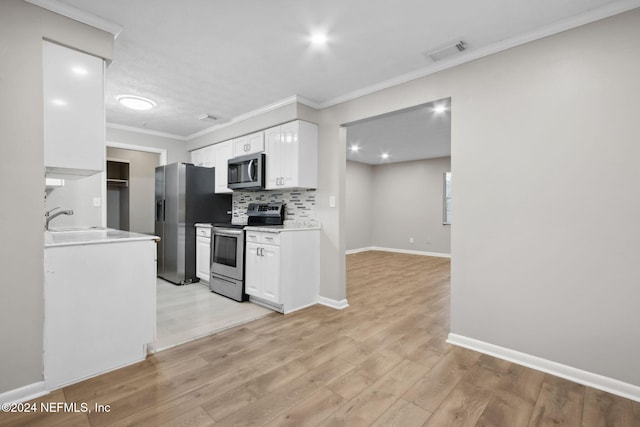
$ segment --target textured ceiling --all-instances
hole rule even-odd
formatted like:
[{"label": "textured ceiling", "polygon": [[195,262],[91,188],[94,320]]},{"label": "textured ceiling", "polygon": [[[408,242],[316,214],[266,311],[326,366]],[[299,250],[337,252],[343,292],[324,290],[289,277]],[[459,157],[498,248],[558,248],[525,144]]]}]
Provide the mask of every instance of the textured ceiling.
[{"label": "textured ceiling", "polygon": [[[107,121],[111,124],[158,132],[186,140],[216,125],[296,95],[321,108],[507,48],[640,6],[640,0],[459,0],[445,1],[423,0],[203,0],[29,0],[75,8],[123,27],[116,40],[114,61],[107,71],[106,94]],[[450,114],[434,118],[431,105],[354,124],[346,131],[349,141],[357,140],[362,149],[359,153],[347,153],[351,160],[379,165],[381,152],[388,151],[392,162],[450,155],[450,121]],[[153,99],[158,105],[153,110],[138,112],[125,109],[114,98],[120,94],[133,94]],[[468,49],[456,56],[433,62],[426,53],[461,40],[465,42]],[[326,31],[330,43],[322,48],[310,46],[309,39],[313,31]],[[197,120],[202,113],[221,117],[217,122]]]}]

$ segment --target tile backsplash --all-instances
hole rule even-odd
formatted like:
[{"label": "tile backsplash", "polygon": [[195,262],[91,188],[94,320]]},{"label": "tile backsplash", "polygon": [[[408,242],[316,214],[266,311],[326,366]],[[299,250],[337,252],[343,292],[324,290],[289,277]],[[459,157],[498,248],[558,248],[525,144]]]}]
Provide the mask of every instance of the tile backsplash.
[{"label": "tile backsplash", "polygon": [[232,196],[232,205],[233,215],[232,222],[242,224],[247,222],[246,211],[249,203],[262,203],[281,202],[286,203],[285,220],[315,220],[315,206],[316,190],[294,190],[284,191],[269,191],[241,192],[235,191]]}]

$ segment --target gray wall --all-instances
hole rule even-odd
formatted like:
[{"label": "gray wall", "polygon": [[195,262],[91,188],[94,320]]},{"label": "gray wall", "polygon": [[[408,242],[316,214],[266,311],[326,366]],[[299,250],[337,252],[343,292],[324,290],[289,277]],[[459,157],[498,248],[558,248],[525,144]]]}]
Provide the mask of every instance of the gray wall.
[{"label": "gray wall", "polygon": [[0,4],[0,156],[2,163],[0,170],[0,193],[3,207],[0,211],[0,235],[2,239],[0,262],[2,297],[0,301],[0,340],[2,347],[0,354],[0,393],[40,382],[43,378],[43,318],[44,244],[43,231],[45,203],[44,198],[43,92],[42,87],[42,37],[106,58],[111,58],[113,53],[113,39],[111,35],[36,7],[20,0],[3,0]]},{"label": "gray wall", "polygon": [[[345,188],[346,200],[345,206],[346,214],[345,230],[346,236],[346,250],[374,247],[431,253],[450,254],[450,225],[442,225],[443,201],[443,174],[450,170],[451,158],[443,158],[375,165],[367,165],[347,160]],[[412,236],[414,243],[408,241]]]},{"label": "gray wall", "polygon": [[[374,246],[397,249],[444,254],[450,254],[450,232],[451,226],[442,224],[443,200],[443,173],[450,170],[451,158],[436,159],[397,163],[375,166],[374,172],[373,225],[373,238]],[[409,242],[410,237],[414,237],[414,243]]]},{"label": "gray wall", "polygon": [[345,184],[346,203],[345,206],[345,227],[346,249],[350,250],[366,248],[373,246],[372,212],[374,188],[374,166],[357,162],[347,161]]},{"label": "gray wall", "polygon": [[154,205],[155,183],[155,167],[159,165],[159,154],[132,150],[126,150],[109,147],[107,150],[107,159],[116,159],[129,160],[129,227],[130,231],[149,234],[154,234]]},{"label": "gray wall", "polygon": [[[640,39],[640,9],[567,31],[323,110],[320,125],[320,181],[318,211],[327,241],[321,248],[323,274],[321,294],[338,299],[344,295],[344,189],[346,138],[340,125],[446,97],[452,98],[452,166],[455,196],[455,218],[452,228],[451,332],[640,386],[640,341],[636,339],[640,316],[640,264],[637,257],[640,252],[640,167],[640,121],[636,118],[640,109],[640,61],[635,40]],[[322,203],[329,194],[338,194],[338,210],[332,210]]]}]

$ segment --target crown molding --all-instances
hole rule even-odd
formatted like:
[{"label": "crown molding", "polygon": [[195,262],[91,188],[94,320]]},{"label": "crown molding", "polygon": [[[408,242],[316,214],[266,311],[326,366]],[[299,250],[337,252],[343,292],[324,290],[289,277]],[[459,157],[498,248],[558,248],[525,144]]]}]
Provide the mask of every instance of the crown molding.
[{"label": "crown molding", "polygon": [[183,136],[162,132],[145,129],[136,127],[107,122],[105,127],[109,128],[127,131],[137,133],[168,138],[174,139],[180,141],[187,141],[187,138]]},{"label": "crown molding", "polygon": [[[425,68],[401,75],[393,78],[319,103],[298,95],[293,95],[252,111],[237,116],[223,123],[218,124],[186,136],[182,136],[116,124],[107,124],[108,127],[146,134],[171,138],[183,141],[189,141],[207,134],[293,103],[299,103],[318,110],[327,108],[414,80],[496,53],[568,30],[640,7],[640,0],[622,0],[607,5],[566,19],[528,33],[513,37],[476,50],[468,50],[458,56],[434,63]],[[60,4],[55,0],[25,0],[35,4],[44,3],[51,3]]]},{"label": "crown molding", "polygon": [[249,112],[235,117],[224,123],[218,124],[202,130],[187,136],[184,140],[189,141],[217,130],[222,129],[251,118],[256,117],[271,111],[296,103],[304,104],[312,108],[318,109],[320,105],[316,103],[298,95],[292,95],[292,96],[282,99],[273,103]]},{"label": "crown molding", "polygon": [[557,22],[534,31],[510,38],[476,50],[468,50],[459,56],[434,63],[429,66],[413,72],[401,75],[385,81],[345,94],[317,104],[316,109],[323,109],[333,106],[398,85],[450,68],[496,53],[584,25],[593,22],[607,18],[640,7],[640,0],[624,0],[607,5]]},{"label": "crown molding", "polygon": [[56,0],[24,0],[27,2],[66,17],[80,22],[110,33],[114,36],[115,40],[123,29],[122,26],[113,22],[93,14]]}]

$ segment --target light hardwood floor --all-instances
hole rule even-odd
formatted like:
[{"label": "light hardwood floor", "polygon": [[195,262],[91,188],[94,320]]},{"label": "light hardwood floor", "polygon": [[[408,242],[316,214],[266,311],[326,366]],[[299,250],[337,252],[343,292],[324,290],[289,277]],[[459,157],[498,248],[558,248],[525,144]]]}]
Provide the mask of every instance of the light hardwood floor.
[{"label": "light hardwood floor", "polygon": [[640,404],[511,363],[447,344],[449,309],[449,263],[447,259],[376,252],[367,252],[347,256],[349,308],[341,311],[316,306],[285,316],[274,314],[253,322],[155,354],[143,362],[61,389],[37,401],[93,403],[111,406],[108,413],[0,414],[0,425],[230,426],[234,425],[309,426],[454,426],[640,426]]}]

